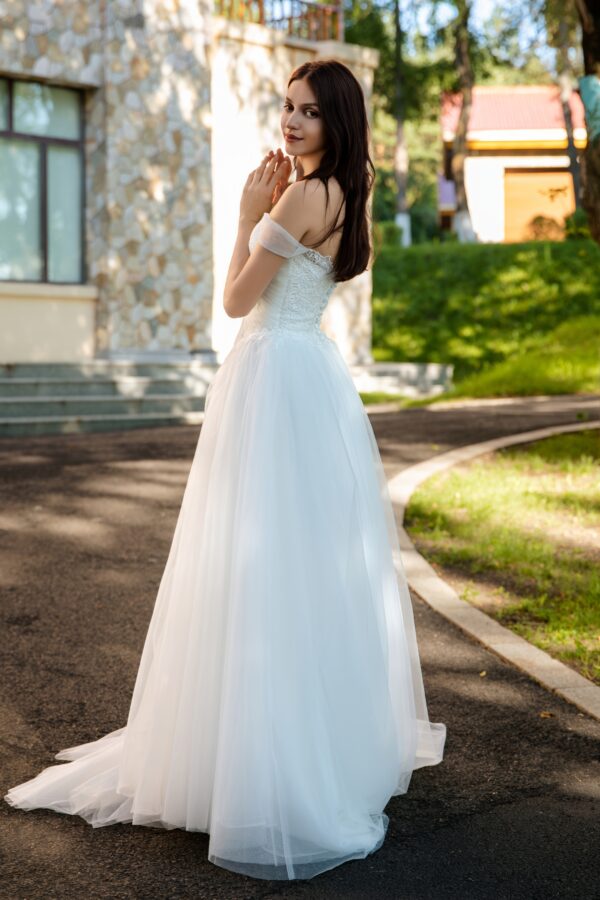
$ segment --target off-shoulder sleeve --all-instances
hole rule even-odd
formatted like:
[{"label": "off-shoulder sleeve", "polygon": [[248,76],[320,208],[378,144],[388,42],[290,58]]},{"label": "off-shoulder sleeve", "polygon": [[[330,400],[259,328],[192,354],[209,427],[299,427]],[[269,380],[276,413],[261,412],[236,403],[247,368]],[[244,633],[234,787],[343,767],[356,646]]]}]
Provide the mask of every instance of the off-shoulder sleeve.
[{"label": "off-shoulder sleeve", "polygon": [[262,218],[259,222],[253,237],[252,247],[257,242],[267,249],[283,257],[288,258],[304,253],[307,248],[299,242],[280,224],[270,217],[269,213],[265,212]]}]

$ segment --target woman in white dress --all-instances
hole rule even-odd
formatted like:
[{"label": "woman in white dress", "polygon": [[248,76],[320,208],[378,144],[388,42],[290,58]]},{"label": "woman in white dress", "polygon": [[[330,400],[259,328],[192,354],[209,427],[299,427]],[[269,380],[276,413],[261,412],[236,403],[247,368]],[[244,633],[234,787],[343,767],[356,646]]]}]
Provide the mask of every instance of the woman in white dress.
[{"label": "woman in white dress", "polygon": [[238,233],[223,295],[226,312],[243,320],[234,344],[209,387],[203,422],[168,557],[146,637],[126,725],[94,741],[62,750],[54,758],[65,761],[10,789],[4,800],[21,809],[45,808],[82,817],[95,828],[120,822],[209,833],[208,860],[219,866],[263,879],[307,878],[380,848],[390,820],[383,810],[391,796],[406,793],[413,770],[442,761],[446,728],[428,718],[411,603],[402,566],[387,482],[371,425],[338,347],[320,328],[321,317],[334,286],[364,271],[371,257],[367,204],[373,183],[364,95],[354,75],[337,60],[322,60],[301,65],[290,77],[280,119],[287,150],[296,160],[296,180],[288,185],[293,164],[280,152],[268,155],[246,180],[241,201]]}]

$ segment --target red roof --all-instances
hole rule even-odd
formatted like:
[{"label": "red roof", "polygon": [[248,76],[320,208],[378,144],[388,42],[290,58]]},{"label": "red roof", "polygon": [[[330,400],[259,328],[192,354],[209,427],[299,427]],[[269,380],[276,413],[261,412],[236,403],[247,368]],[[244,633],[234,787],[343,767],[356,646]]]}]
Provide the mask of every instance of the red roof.
[{"label": "red roof", "polygon": [[[468,131],[499,130],[565,129],[565,125],[560,97],[560,89],[554,85],[508,85],[504,86],[474,86],[472,105]],[[441,121],[443,133],[449,132],[454,136],[463,99],[460,93],[443,92],[441,102]],[[584,109],[578,91],[574,90],[571,95],[570,104],[573,127],[585,129]]]}]

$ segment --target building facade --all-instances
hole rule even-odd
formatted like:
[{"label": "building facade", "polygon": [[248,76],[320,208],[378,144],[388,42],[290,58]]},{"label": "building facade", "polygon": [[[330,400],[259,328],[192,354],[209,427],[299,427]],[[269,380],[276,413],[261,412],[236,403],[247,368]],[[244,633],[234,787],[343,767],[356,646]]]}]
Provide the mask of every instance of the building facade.
[{"label": "building facade", "polygon": [[[473,230],[479,241],[490,242],[524,241],[539,238],[562,239],[564,235],[564,219],[575,210],[574,181],[568,147],[568,136],[559,88],[553,85],[508,85],[504,86],[475,86],[467,135],[467,155],[464,168],[465,189]],[[445,93],[442,98],[441,116],[444,168],[438,179],[438,213],[442,228],[451,229],[455,207],[454,183],[451,177],[452,148],[462,101],[460,94]],[[583,103],[577,91],[572,91],[569,104],[577,163],[587,141]]]},{"label": "building facade", "polygon": [[[290,72],[301,62],[319,57],[337,57],[354,71],[369,101],[378,52],[338,41],[307,40],[264,25],[233,21],[215,14],[207,0],[182,0],[69,2],[12,0],[0,23],[0,363],[75,363],[93,359],[136,360],[198,360],[211,364],[223,360],[240,325],[222,310],[222,290],[236,235],[239,200],[246,177],[268,149],[283,146],[279,124],[281,105]],[[350,363],[370,363],[371,273],[367,272],[334,290],[323,324]]]}]

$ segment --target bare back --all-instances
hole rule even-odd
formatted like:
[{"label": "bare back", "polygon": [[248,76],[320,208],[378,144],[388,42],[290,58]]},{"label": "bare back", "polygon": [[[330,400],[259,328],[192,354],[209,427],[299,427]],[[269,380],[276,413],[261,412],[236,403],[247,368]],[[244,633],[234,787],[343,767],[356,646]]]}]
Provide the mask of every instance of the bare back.
[{"label": "bare back", "polygon": [[[310,228],[302,235],[301,242],[311,246],[321,254],[335,258],[341,241],[341,226],[344,220],[345,204],[343,192],[337,180],[332,176],[328,179],[329,195],[329,204],[326,212],[326,195],[323,183],[315,181],[310,183],[313,192],[307,192],[314,216],[315,226]],[[340,204],[342,208],[336,226],[339,230],[334,231],[325,242],[317,245],[317,241],[325,235],[334,223]]]}]

